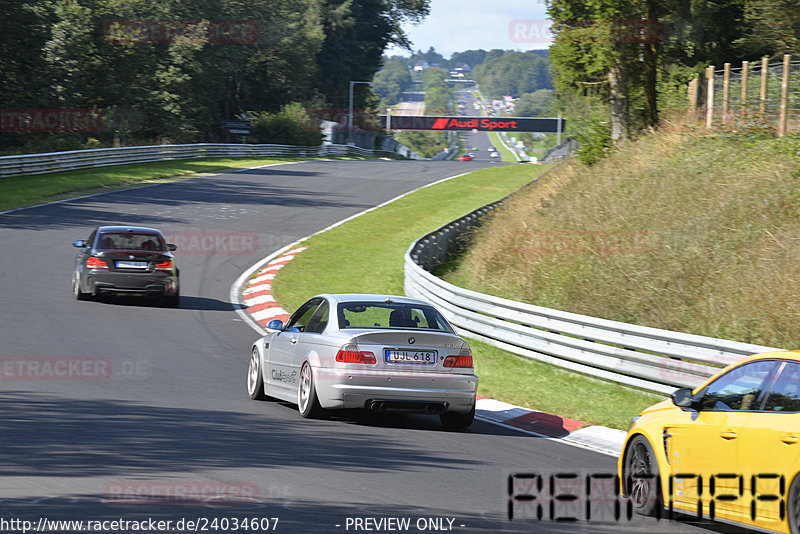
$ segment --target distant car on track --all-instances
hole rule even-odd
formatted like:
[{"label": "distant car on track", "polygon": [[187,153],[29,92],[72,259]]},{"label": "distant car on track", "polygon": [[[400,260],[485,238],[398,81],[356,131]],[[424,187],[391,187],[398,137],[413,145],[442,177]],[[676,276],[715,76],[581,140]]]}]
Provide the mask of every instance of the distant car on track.
[{"label": "distant car on track", "polygon": [[441,313],[424,300],[398,296],[363,294],[323,294],[312,298],[298,308],[285,324],[279,320],[270,321],[266,327],[273,330],[252,344],[247,381],[248,396],[258,401],[271,397],[297,403],[301,416],[308,418],[319,417],[334,409],[363,409],[379,413],[407,412],[439,415],[442,424],[447,428],[466,428],[474,419],[478,378],[474,374],[472,354],[469,344],[457,335]]},{"label": "distant car on track", "polygon": [[82,249],[75,258],[72,281],[73,296],[80,301],[105,294],[128,294],[161,297],[167,305],[178,306],[180,298],[179,270],[172,253],[178,247],[167,243],[162,231],[152,228],[133,226],[99,226],[93,230],[88,239],[73,241],[73,246]]},{"label": "distant car on track", "polygon": [[490,153],[490,158],[499,158],[499,153],[495,151],[494,151]]},{"label": "distant car on track", "polygon": [[473,155],[469,154],[465,154],[459,157],[460,162],[461,161],[471,161],[474,159]]},{"label": "distant car on track", "polygon": [[618,464],[619,478],[623,495],[629,496],[632,508],[642,515],[655,515],[665,507],[700,517],[705,516],[766,531],[797,534],[800,530],[800,385],[800,351],[779,351],[753,355],[729,366],[694,389],[682,388],[675,391],[670,398],[646,409],[632,421]]}]

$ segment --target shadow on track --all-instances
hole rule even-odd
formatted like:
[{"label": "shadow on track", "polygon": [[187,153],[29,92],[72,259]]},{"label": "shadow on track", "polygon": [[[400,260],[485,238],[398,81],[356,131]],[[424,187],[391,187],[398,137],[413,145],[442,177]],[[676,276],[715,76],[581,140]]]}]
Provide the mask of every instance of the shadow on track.
[{"label": "shadow on track", "polygon": [[[169,306],[158,298],[154,297],[132,296],[109,296],[100,296],[94,300],[99,303],[118,306],[150,308],[169,308]],[[234,311],[234,305],[228,302],[211,298],[182,295],[180,299],[180,305],[175,310],[223,311]]]},{"label": "shadow on track", "polygon": [[[127,214],[127,206],[135,207],[150,206],[156,211],[161,207],[181,207],[218,204],[244,207],[268,205],[280,206],[321,207],[367,207],[342,200],[342,196],[330,192],[323,194],[315,190],[305,190],[289,186],[274,186],[251,181],[222,178],[197,178],[183,181],[129,189],[13,212],[0,216],[0,228],[25,228],[29,229],[83,227],[87,229],[97,225],[119,223],[155,226],[185,222],[179,217],[164,215]],[[275,175],[283,175],[287,173],[274,171]],[[318,173],[305,173],[310,176]]]},{"label": "shadow on track", "polygon": [[[67,476],[71,477],[136,475],[153,476],[164,471],[190,472],[207,469],[304,467],[325,465],[332,469],[376,471],[420,469],[427,465],[458,468],[459,462],[450,458],[446,451],[429,451],[390,439],[380,440],[373,436],[324,432],[325,428],[339,423],[332,421],[276,420],[264,415],[211,410],[156,407],[137,402],[109,400],[78,400],[23,391],[0,392],[0,432],[4,442],[0,452],[0,476]],[[369,450],[369,454],[352,453]]]}]

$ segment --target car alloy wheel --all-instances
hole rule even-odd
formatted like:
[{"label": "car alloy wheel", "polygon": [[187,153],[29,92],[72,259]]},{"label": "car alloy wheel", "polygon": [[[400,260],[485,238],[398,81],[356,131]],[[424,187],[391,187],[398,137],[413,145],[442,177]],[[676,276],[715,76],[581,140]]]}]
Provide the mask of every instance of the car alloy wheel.
[{"label": "car alloy wheel", "polygon": [[89,295],[81,291],[80,286],[80,281],[78,272],[75,272],[73,278],[73,295],[76,300],[88,300]]},{"label": "car alloy wheel", "polygon": [[298,391],[298,408],[301,414],[305,418],[318,418],[324,413],[318,401],[316,390],[313,378],[313,373],[309,363],[305,362],[301,368],[300,377],[300,381]]},{"label": "car alloy wheel", "polygon": [[263,400],[267,398],[266,394],[264,392],[263,377],[261,371],[259,348],[253,346],[248,369],[247,383],[248,393],[251,398],[255,400]]},{"label": "car alloy wheel", "polygon": [[647,439],[639,435],[632,440],[626,455],[624,475],[626,479],[622,482],[629,488],[627,493],[636,512],[641,515],[654,515],[657,508],[661,505],[659,471],[652,449]]}]

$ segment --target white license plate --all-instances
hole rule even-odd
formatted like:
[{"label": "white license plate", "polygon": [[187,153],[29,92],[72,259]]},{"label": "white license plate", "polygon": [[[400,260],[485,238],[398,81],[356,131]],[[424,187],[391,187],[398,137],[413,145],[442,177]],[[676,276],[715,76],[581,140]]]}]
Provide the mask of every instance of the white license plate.
[{"label": "white license plate", "polygon": [[148,262],[138,261],[116,261],[116,267],[123,269],[147,269],[149,265]]},{"label": "white license plate", "polygon": [[435,365],[437,360],[437,351],[417,351],[413,350],[385,349],[385,361],[388,363],[401,363],[414,364]]}]

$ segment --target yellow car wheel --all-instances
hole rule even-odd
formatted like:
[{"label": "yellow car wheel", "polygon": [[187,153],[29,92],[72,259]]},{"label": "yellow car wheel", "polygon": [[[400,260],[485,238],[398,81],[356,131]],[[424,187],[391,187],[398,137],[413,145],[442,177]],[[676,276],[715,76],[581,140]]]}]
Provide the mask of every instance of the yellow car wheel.
[{"label": "yellow car wheel", "polygon": [[651,516],[655,514],[656,510],[664,504],[661,497],[658,465],[651,445],[645,437],[639,435],[632,439],[626,453],[624,468],[624,484],[631,503],[634,509],[638,514]]}]

